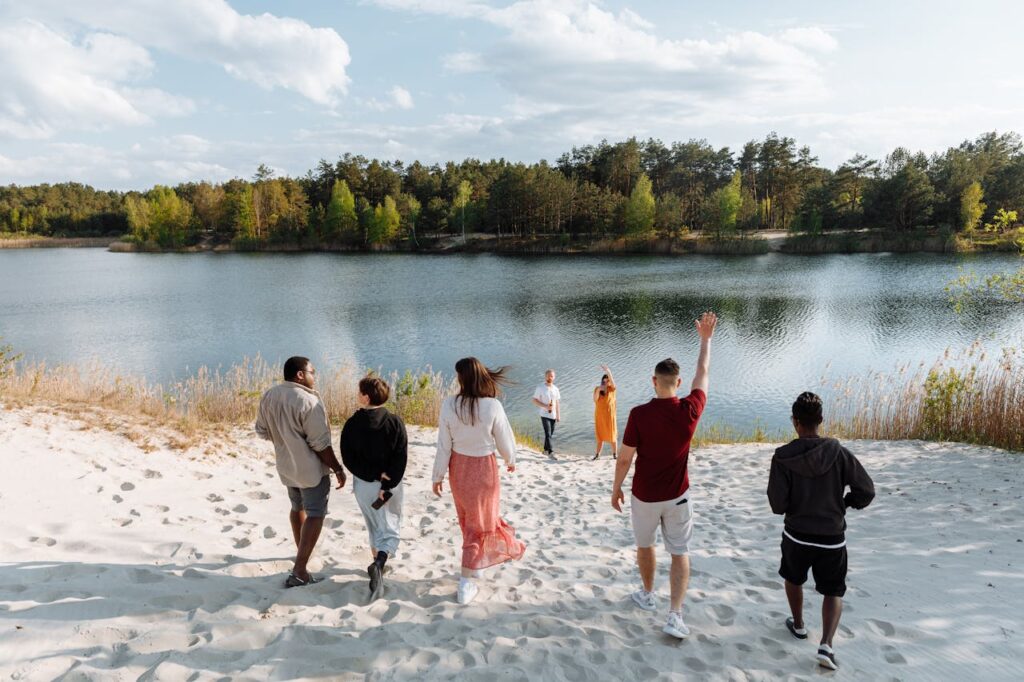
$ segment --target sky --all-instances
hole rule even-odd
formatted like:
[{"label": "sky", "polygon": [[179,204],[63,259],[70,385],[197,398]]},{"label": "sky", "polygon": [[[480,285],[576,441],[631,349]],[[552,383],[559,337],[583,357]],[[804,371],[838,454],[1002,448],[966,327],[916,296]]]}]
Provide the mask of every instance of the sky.
[{"label": "sky", "polygon": [[673,142],[697,138],[735,149],[774,130],[809,146],[824,166],[834,167],[858,152],[879,159],[897,146],[934,153],[990,130],[1024,132],[1024,52],[1018,30],[1024,23],[1024,1],[870,0],[851,2],[644,0],[170,0],[0,0],[0,184],[75,181],[106,189],[143,189],[158,184],[250,177],[261,162],[282,175],[302,176],[321,159],[334,160],[346,152],[384,159],[433,163],[469,157],[551,162],[574,146],[637,137]]}]

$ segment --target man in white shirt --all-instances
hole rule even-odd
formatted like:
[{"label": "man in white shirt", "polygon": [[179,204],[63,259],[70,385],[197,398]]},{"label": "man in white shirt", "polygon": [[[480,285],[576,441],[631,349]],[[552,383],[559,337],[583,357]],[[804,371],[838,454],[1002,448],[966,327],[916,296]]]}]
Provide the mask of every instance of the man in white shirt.
[{"label": "man in white shirt", "polygon": [[554,382],[557,373],[552,369],[547,369],[545,373],[545,382],[537,387],[532,400],[538,408],[544,432],[544,453],[553,458],[554,456],[552,441],[556,423],[560,421],[560,392]]},{"label": "man in white shirt", "polygon": [[330,472],[336,476],[339,490],[345,484],[346,476],[331,446],[331,434],[325,407],[320,395],[314,390],[315,370],[307,357],[288,358],[284,366],[284,381],[268,389],[261,398],[254,430],[261,438],[273,442],[280,481],[287,487],[291,505],[290,521],[297,550],[294,566],[285,583],[286,587],[302,586],[320,581],[308,573],[307,563],[319,537],[327,510],[327,504],[330,491]]}]

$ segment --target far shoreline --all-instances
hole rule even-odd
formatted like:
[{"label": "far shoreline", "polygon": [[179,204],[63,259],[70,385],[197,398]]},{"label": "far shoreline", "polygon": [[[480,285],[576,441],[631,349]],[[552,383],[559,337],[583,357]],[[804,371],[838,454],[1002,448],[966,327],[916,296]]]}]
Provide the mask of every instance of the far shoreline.
[{"label": "far shoreline", "polygon": [[488,233],[469,234],[466,239],[456,235],[433,236],[386,245],[360,245],[340,243],[229,242],[214,244],[209,238],[195,245],[176,247],[161,247],[154,243],[135,243],[122,236],[70,238],[60,237],[33,237],[0,239],[0,249],[59,248],[104,248],[113,253],[392,253],[434,255],[457,254],[540,255],[563,256],[588,255],[656,255],[677,256],[700,255],[755,256],[771,253],[815,255],[878,253],[914,253],[957,254],[1018,252],[1020,248],[1011,234],[967,236],[940,229],[922,229],[899,233],[880,228],[816,233],[794,233],[782,231],[764,231],[725,236],[694,232],[681,237],[637,238],[572,239],[567,235],[544,235],[531,238],[500,238]]}]

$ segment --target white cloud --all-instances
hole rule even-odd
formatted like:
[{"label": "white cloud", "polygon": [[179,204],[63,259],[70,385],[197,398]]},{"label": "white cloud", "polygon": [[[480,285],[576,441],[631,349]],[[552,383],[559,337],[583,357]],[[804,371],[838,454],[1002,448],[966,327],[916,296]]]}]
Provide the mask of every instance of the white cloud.
[{"label": "white cloud", "polygon": [[347,43],[331,28],[314,28],[304,21],[265,13],[257,16],[239,14],[223,0],[136,0],[114,4],[103,0],[77,0],[71,3],[54,0],[35,0],[29,4],[0,4],[0,135],[26,139],[48,138],[64,129],[95,129],[148,123],[158,116],[190,114],[196,106],[189,98],[169,93],[147,83],[155,70],[150,50],[158,50],[221,66],[231,76],[266,89],[281,88],[291,90],[319,104],[333,106],[346,93],[350,80],[345,71],[350,61]]},{"label": "white cloud", "polygon": [[191,110],[191,102],[153,88],[137,88],[129,85],[147,77],[152,70],[152,63],[145,49],[129,40],[112,34],[90,33],[75,41],[35,21],[22,19],[7,24],[0,29],[0,120],[0,134],[17,138],[36,139],[50,137],[60,128],[99,129],[113,125],[137,125],[149,122],[151,114],[156,108],[168,113],[186,113]]},{"label": "white cloud", "polygon": [[733,32],[713,40],[672,40],[659,37],[653,24],[628,8],[616,13],[587,0],[519,0],[500,7],[483,2],[432,0],[374,0],[377,6],[481,21],[499,30],[500,38],[485,52],[458,51],[441,58],[444,69],[456,73],[487,72],[514,97],[515,105],[507,119],[523,122],[532,117],[563,125],[563,131],[604,130],[617,137],[625,133],[643,134],[655,120],[681,122],[705,115],[725,114],[744,108],[784,113],[796,111],[829,96],[818,55],[839,47],[832,35],[817,27],[788,28],[781,33]]},{"label": "white cloud", "polygon": [[442,59],[443,67],[447,70],[457,73],[470,73],[483,71],[487,68],[481,55],[477,53],[463,51],[446,55]]},{"label": "white cloud", "polygon": [[391,89],[389,93],[395,105],[399,108],[405,110],[411,110],[414,106],[414,102],[411,93],[406,89],[397,85]]},{"label": "white cloud", "polygon": [[797,27],[784,30],[778,35],[779,39],[798,47],[820,52],[831,52],[839,48],[839,43],[830,33],[819,27]]},{"label": "white cloud", "polygon": [[347,43],[331,28],[315,28],[301,20],[264,13],[256,16],[240,14],[224,0],[134,0],[130,2],[111,3],[106,0],[80,0],[70,3],[59,0],[33,0],[30,12],[49,21],[66,22],[122,35],[142,45],[217,64],[233,76],[269,89],[278,87],[295,91],[320,104],[334,104],[339,96],[346,93],[350,80],[346,73],[350,58]]}]

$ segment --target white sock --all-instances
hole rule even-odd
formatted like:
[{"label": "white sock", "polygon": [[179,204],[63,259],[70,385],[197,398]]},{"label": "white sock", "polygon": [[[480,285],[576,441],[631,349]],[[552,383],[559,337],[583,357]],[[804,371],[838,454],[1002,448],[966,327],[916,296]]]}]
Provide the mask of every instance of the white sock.
[{"label": "white sock", "polygon": [[460,588],[464,588],[468,585],[473,583],[470,579],[464,577],[460,577],[459,586]]}]

